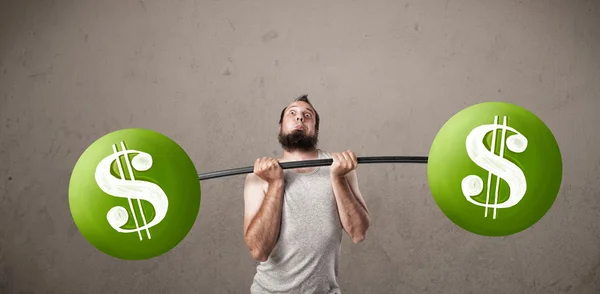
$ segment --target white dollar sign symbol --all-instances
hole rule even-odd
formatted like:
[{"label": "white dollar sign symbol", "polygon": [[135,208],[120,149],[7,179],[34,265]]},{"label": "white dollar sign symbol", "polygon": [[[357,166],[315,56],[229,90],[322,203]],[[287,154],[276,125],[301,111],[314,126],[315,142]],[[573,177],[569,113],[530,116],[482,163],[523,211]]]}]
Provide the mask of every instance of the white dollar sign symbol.
[{"label": "white dollar sign symbol", "polygon": [[[474,175],[470,175],[464,178],[461,184],[463,193],[467,200],[472,203],[479,206],[485,207],[485,217],[487,217],[487,212],[489,207],[494,207],[494,214],[493,218],[496,219],[496,212],[498,208],[508,208],[518,204],[525,194],[527,186],[525,175],[521,169],[513,163],[508,160],[503,158],[505,137],[507,129],[517,134],[515,134],[506,139],[506,146],[511,152],[520,153],[526,149],[528,141],[520,132],[506,125],[506,115],[502,126],[497,124],[498,117],[496,116],[494,120],[494,124],[488,124],[477,127],[470,132],[466,140],[466,148],[468,155],[475,164],[488,171],[487,190],[486,204],[475,201],[472,197],[478,196],[483,191],[483,180],[478,176]],[[499,181],[500,178],[507,182],[510,188],[509,198],[504,203],[498,203]],[[495,200],[494,204],[489,204],[491,176],[493,174],[498,177],[495,186]],[[495,149],[496,133],[496,129],[502,129],[502,137],[500,151],[500,156],[494,153]],[[483,142],[484,137],[491,131],[494,131],[492,139],[491,151],[487,149]]]},{"label": "white dollar sign symbol", "polygon": [[[98,164],[95,174],[95,179],[100,188],[106,193],[113,196],[128,199],[129,205],[136,225],[136,229],[123,229],[122,226],[126,224],[129,218],[127,210],[121,206],[116,206],[109,210],[107,214],[107,220],[111,226],[117,231],[123,233],[128,233],[137,232],[142,241],[141,231],[145,230],[149,239],[151,239],[149,229],[159,223],[165,218],[168,208],[168,198],[162,189],[157,185],[150,182],[135,180],[132,167],[139,171],[144,171],[149,169],[152,165],[152,157],[148,153],[136,150],[126,150],[124,143],[121,142],[122,150],[118,152],[114,144],[113,147],[113,153],[105,158]],[[141,199],[151,203],[155,211],[155,216],[150,223],[147,223],[141,204]],[[144,225],[140,227],[132,203],[132,199],[137,199],[140,212]],[[130,176],[130,180],[125,179],[124,171],[119,160],[120,156],[124,156]],[[116,160],[119,169],[120,179],[115,177],[110,173],[111,165]],[[128,154],[134,154],[139,153],[132,160],[130,165]]]}]

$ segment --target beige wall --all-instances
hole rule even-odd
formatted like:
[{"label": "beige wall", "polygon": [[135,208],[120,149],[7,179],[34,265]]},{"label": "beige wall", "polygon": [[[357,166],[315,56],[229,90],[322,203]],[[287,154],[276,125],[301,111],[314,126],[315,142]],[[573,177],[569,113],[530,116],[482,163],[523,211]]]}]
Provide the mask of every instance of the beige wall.
[{"label": "beige wall", "polygon": [[425,165],[367,165],[358,167],[361,187],[372,214],[372,227],[365,242],[356,245],[344,238],[339,281],[345,293],[600,293],[600,140],[598,135],[600,103],[600,6],[598,1],[85,1],[2,1],[0,14],[0,293],[248,293],[256,266],[242,240],[243,176],[202,181],[202,204],[196,225],[181,245],[162,257],[140,262],[123,262],[100,253],[82,238],[70,217],[67,190],[71,170],[82,151],[97,138],[118,128],[141,127],[156,130],[174,139],[189,153],[200,173],[251,165],[258,156],[278,156],[282,153],[276,139],[278,112],[297,95],[307,93],[322,116],[320,147],[333,151],[352,149],[360,156],[387,155],[426,155],[437,131],[455,112],[481,101],[505,101],[520,104],[537,114],[553,131],[563,152],[564,170],[563,185],[554,206],[541,221],[525,232],[504,238],[482,238],[459,229],[442,214],[429,193]]}]

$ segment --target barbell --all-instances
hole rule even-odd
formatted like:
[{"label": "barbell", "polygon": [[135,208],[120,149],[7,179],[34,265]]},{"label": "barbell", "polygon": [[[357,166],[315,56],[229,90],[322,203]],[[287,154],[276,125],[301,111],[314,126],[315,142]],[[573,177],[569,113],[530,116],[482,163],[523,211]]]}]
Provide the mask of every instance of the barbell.
[{"label": "barbell", "polygon": [[[523,231],[541,219],[554,202],[562,181],[562,160],[557,142],[548,127],[533,113],[517,105],[501,102],[484,102],[463,109],[444,124],[431,144],[428,156],[379,156],[357,157],[358,164],[382,163],[427,163],[427,180],[431,194],[442,212],[455,224],[468,232],[484,236],[505,236]],[[201,200],[200,183],[205,180],[250,173],[254,170],[252,166],[200,173],[186,152],[176,143],[165,135],[148,129],[130,128],[111,132],[93,142],[81,155],[74,167],[69,184],[69,205],[74,222],[84,238],[100,251],[117,258],[131,260],[152,258],[166,253],[175,247],[187,236],[197,219]],[[324,166],[333,164],[332,158],[278,163],[284,169]]]},{"label": "barbell", "polygon": [[[372,156],[368,157],[357,157],[357,163],[360,164],[387,163],[427,163],[429,157],[425,156]],[[217,178],[251,173],[255,170],[253,166],[248,166],[246,167],[236,168],[217,171],[197,174],[200,181]],[[323,159],[307,160],[283,162],[278,163],[282,169],[304,168],[309,167],[329,166],[333,163],[333,159]]]}]

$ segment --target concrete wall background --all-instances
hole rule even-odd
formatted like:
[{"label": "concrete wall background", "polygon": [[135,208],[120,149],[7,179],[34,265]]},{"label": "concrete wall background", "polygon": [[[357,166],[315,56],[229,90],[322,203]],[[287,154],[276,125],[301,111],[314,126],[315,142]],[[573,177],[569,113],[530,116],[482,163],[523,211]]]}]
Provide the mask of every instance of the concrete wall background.
[{"label": "concrete wall background", "polygon": [[335,152],[350,148],[360,156],[383,155],[426,155],[439,128],[458,111],[477,102],[498,100],[516,103],[536,113],[553,130],[563,153],[564,175],[560,194],[546,217],[525,232],[504,238],[483,238],[458,229],[439,210],[429,192],[425,165],[367,165],[358,167],[361,186],[372,215],[372,227],[365,242],[355,245],[344,236],[340,280],[344,293],[600,293],[600,138],[598,134],[600,102],[600,1],[193,1],[55,1],[2,1],[0,13],[0,293],[248,293],[256,266],[243,242],[243,176],[202,181],[202,202],[197,223],[186,239],[169,254],[146,261],[124,262],[100,253],[81,237],[70,216],[67,193],[71,169],[86,147],[105,133],[127,127],[147,127],[171,137],[188,152],[200,172],[252,165],[256,157],[281,155],[276,139],[278,112],[295,97],[306,92],[322,115],[321,147]]}]

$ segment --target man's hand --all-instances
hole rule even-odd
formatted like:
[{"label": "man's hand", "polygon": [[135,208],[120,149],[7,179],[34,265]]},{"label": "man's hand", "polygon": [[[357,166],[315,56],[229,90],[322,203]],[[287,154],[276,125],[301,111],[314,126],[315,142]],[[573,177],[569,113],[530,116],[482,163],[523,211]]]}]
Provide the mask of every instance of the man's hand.
[{"label": "man's hand", "polygon": [[265,157],[261,158],[257,158],[255,162],[253,172],[259,177],[268,183],[271,184],[275,182],[283,181],[284,174],[282,168],[277,160],[273,158],[268,158]]},{"label": "man's hand", "polygon": [[354,152],[350,151],[351,150],[347,150],[341,153],[332,153],[333,162],[331,166],[331,175],[337,177],[342,177],[344,176],[356,168],[358,164],[357,162],[357,158]]}]

